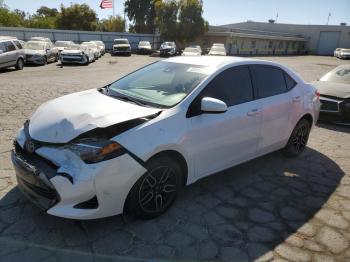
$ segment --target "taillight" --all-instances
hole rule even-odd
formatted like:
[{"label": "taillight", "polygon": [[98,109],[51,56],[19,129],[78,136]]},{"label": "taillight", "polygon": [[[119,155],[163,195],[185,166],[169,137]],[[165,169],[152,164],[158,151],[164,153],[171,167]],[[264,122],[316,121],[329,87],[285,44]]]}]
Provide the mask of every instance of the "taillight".
[{"label": "taillight", "polygon": [[318,90],[315,91],[315,96],[318,97],[320,97],[320,94]]}]

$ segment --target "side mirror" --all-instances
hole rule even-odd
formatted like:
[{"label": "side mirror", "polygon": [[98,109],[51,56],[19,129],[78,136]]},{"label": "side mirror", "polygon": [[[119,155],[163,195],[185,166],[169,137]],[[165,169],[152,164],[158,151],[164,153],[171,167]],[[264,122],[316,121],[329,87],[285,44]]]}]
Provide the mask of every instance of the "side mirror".
[{"label": "side mirror", "polygon": [[205,113],[222,113],[227,111],[227,107],[226,103],[218,99],[217,99],[210,97],[204,97],[201,101],[201,111]]}]

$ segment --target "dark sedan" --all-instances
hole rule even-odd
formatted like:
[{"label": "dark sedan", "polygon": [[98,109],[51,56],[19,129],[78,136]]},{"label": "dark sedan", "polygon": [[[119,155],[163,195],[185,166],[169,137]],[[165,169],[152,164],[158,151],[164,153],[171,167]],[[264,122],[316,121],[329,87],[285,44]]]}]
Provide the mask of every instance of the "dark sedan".
[{"label": "dark sedan", "polygon": [[319,119],[324,121],[328,121],[337,123],[350,124],[350,65],[341,65],[332,70],[323,76],[319,81],[313,82],[313,84],[318,90],[320,94],[320,99],[322,104],[321,107]]}]

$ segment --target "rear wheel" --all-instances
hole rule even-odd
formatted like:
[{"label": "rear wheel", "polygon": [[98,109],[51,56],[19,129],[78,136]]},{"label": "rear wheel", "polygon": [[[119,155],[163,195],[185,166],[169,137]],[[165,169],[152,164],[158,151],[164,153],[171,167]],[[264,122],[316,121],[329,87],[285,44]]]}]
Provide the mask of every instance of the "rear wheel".
[{"label": "rear wheel", "polygon": [[289,156],[290,157],[296,157],[298,156],[305,150],[309,136],[310,131],[311,127],[309,122],[305,119],[301,119],[295,127],[292,133],[284,150],[285,155]]},{"label": "rear wheel", "polygon": [[132,188],[128,196],[126,204],[127,211],[129,211],[140,218],[147,219],[154,218],[164,213],[173,204],[182,185],[182,171],[178,163],[166,156],[162,156],[152,160],[146,164],[147,171],[135,184]]},{"label": "rear wheel", "polygon": [[24,63],[23,59],[19,58],[21,59],[18,59],[15,67],[17,70],[22,70],[23,69]]}]

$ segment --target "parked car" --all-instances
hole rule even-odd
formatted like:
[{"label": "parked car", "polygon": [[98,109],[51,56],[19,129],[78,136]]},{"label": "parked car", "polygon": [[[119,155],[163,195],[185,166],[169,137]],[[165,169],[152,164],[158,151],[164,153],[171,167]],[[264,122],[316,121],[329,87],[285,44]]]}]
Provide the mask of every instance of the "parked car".
[{"label": "parked car", "polygon": [[95,61],[95,58],[93,50],[88,46],[87,45],[83,45],[73,44],[75,45],[71,45],[65,49],[65,50],[60,53],[60,58],[61,64],[82,64],[87,65],[90,63]]},{"label": "parked car", "polygon": [[177,53],[177,48],[175,42],[164,42],[160,47],[160,56],[164,56],[166,57],[171,56],[175,56]]},{"label": "parked car", "polygon": [[223,47],[225,48],[225,44],[221,43],[213,43],[212,47],[216,46]]},{"label": "parked car", "polygon": [[128,39],[115,39],[113,45],[112,55],[117,55],[122,54],[126,55],[131,56],[131,47],[129,42]]},{"label": "parked car", "polygon": [[208,55],[219,56],[226,56],[227,54],[225,47],[217,45],[213,45],[208,54]]},{"label": "parked car", "polygon": [[102,57],[105,53],[105,45],[102,41],[96,40],[90,42],[95,42],[97,45],[101,53],[101,55]]},{"label": "parked car", "polygon": [[192,44],[194,45],[190,45],[189,47],[196,48],[200,50],[201,56],[203,52],[202,49],[200,45],[198,45]]},{"label": "parked car", "polygon": [[58,52],[61,52],[67,48],[72,45],[74,45],[74,42],[72,41],[57,41],[56,40],[55,45],[58,49]]},{"label": "parked car", "polygon": [[201,49],[194,47],[189,47],[185,48],[183,52],[182,51],[182,56],[201,56]]},{"label": "parked car", "polygon": [[18,132],[12,153],[12,160],[17,174],[18,186],[28,198],[52,215],[76,219],[92,219],[115,215],[127,210],[143,218],[153,218],[165,212],[174,202],[181,187],[211,174],[276,150],[282,149],[289,156],[298,157],[305,149],[311,128],[317,120],[320,105],[317,90],[311,85],[306,83],[296,74],[285,66],[267,61],[234,57],[183,57],[179,56],[150,64],[102,88],[87,90],[58,98],[42,104]]},{"label": "parked car", "polygon": [[340,50],[341,52],[342,48],[336,48],[334,51],[334,57],[339,57],[340,53]]},{"label": "parked car", "polygon": [[50,62],[57,62],[59,59],[58,49],[48,42],[42,41],[31,41],[33,40],[26,42],[24,47],[25,51],[26,59],[26,63],[28,63],[44,65]]},{"label": "parked car", "polygon": [[345,65],[341,65],[332,70],[326,74],[318,81],[312,83],[318,90],[320,94],[321,106],[320,116],[320,120],[333,122],[350,124],[350,65],[349,64]]},{"label": "parked car", "polygon": [[152,47],[149,41],[140,41],[138,45],[137,53],[140,54],[151,54],[152,52]]},{"label": "parked car", "polygon": [[90,41],[86,42],[82,42],[81,45],[84,45],[89,46],[89,47],[92,51],[94,54],[95,60],[96,60],[101,57],[101,50],[95,42],[91,42]]},{"label": "parked car", "polygon": [[3,68],[14,67],[18,70],[22,70],[25,63],[25,54],[22,46],[18,39],[13,37],[0,36],[0,68]]},{"label": "parked car", "polygon": [[338,58],[343,59],[349,59],[350,57],[350,49],[343,49],[345,48],[341,49],[337,56]]},{"label": "parked car", "polygon": [[44,37],[31,37],[30,41],[35,41],[46,42],[52,44],[53,44],[50,38]]}]

